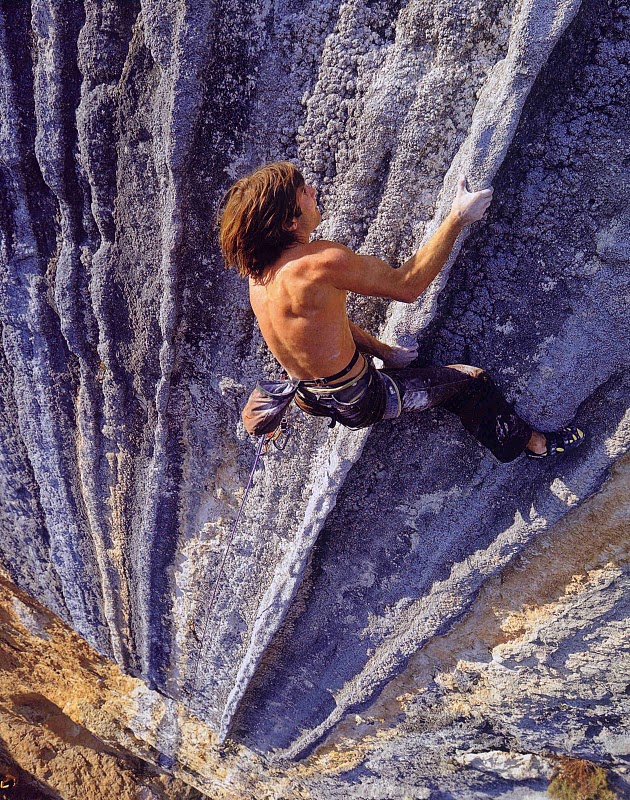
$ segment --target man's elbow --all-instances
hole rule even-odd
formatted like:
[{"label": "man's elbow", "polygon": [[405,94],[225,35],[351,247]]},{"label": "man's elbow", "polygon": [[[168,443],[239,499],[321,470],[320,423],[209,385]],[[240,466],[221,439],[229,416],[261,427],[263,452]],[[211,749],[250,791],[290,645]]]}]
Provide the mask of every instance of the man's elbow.
[{"label": "man's elbow", "polygon": [[394,293],[391,294],[391,299],[408,304],[414,303],[418,299],[418,295],[415,290],[408,287],[397,287]]},{"label": "man's elbow", "polygon": [[392,280],[390,280],[388,296],[393,300],[408,304],[415,303],[421,293],[419,289],[418,281],[411,280],[408,276],[393,270]]}]

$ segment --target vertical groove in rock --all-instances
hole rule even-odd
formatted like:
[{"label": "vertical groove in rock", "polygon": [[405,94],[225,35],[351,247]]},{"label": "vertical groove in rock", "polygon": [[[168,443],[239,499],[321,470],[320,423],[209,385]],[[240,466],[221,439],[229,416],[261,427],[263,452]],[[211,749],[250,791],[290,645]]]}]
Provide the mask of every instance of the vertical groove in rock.
[{"label": "vertical groove in rock", "polygon": [[129,669],[137,669],[132,634],[134,620],[131,611],[128,561],[125,552],[129,513],[126,507],[130,491],[129,478],[137,448],[125,422],[132,414],[128,385],[132,382],[116,358],[116,344],[120,332],[115,324],[116,296],[111,290],[116,277],[111,262],[116,258],[114,211],[117,183],[117,140],[118,89],[130,42],[138,4],[129,3],[122,7],[110,4],[87,3],[84,23],[78,37],[81,96],[76,112],[76,121],[80,164],[89,184],[89,211],[85,201],[85,215],[91,213],[95,234],[79,244],[81,248],[71,259],[82,280],[85,268],[90,269],[89,281],[69,303],[79,305],[84,297],[92,331],[89,351],[77,353],[81,367],[81,387],[79,399],[80,461],[85,496],[100,569],[105,614],[110,628],[114,656],[119,664]]},{"label": "vertical groove in rock", "polygon": [[[152,435],[154,416],[150,407],[154,376],[143,367],[152,356],[153,319],[160,289],[149,266],[155,262],[157,247],[147,247],[142,254],[129,244],[129,238],[149,227],[152,234],[157,230],[157,211],[148,206],[145,215],[135,217],[129,205],[134,203],[135,158],[145,201],[155,190],[155,173],[151,151],[151,137],[137,109],[144,92],[151,93],[155,68],[146,48],[137,4],[126,4],[124,9],[107,5],[107,13],[95,3],[82,32],[86,42],[81,63],[84,78],[83,95],[77,115],[81,160],[93,187],[92,210],[98,229],[98,241],[93,253],[89,289],[98,326],[98,379],[102,393],[101,427],[103,436],[101,460],[103,502],[109,506],[111,550],[103,554],[113,572],[111,584],[121,592],[115,602],[113,625],[120,625],[121,657],[129,658],[129,668],[140,672],[139,643],[142,634],[134,599],[137,588],[132,541],[142,537],[142,522],[137,513],[144,482],[143,468]],[[142,306],[147,308],[147,319],[140,324]]]},{"label": "vertical groove in rock", "polygon": [[[171,49],[167,61],[162,30],[147,26],[147,36],[154,52],[160,52],[161,74],[154,101],[154,140],[160,143],[155,153],[157,173],[160,179],[161,235],[161,275],[162,293],[159,312],[161,339],[159,354],[160,373],[155,392],[156,415],[153,447],[142,514],[143,526],[143,541],[137,543],[138,609],[137,623],[140,633],[140,655],[143,673],[152,681],[162,680],[170,662],[172,591],[171,582],[165,579],[172,564],[179,535],[178,498],[181,475],[181,453],[172,447],[180,440],[177,430],[181,423],[167,413],[175,355],[174,336],[178,313],[178,273],[182,234],[182,214],[185,203],[185,173],[196,128],[203,91],[201,79],[207,60],[212,56],[209,39],[212,28],[212,2],[180,3],[174,8],[170,22]],[[169,533],[159,538],[155,535],[161,530]],[[151,3],[146,3],[150,20]]]},{"label": "vertical groove in rock", "polygon": [[[2,467],[2,533],[0,539],[2,550],[2,561],[14,580],[23,585],[31,585],[40,598],[66,621],[70,620],[63,598],[61,583],[50,559],[50,538],[29,453],[21,436],[15,390],[15,377],[11,359],[11,322],[7,323],[7,309],[9,305],[7,265],[18,234],[12,218],[18,203],[11,170],[19,164],[31,187],[31,197],[43,213],[52,212],[32,151],[34,125],[31,83],[32,67],[27,46],[12,50],[6,46],[7,35],[26,44],[30,19],[25,10],[12,6],[0,18],[0,81],[6,92],[2,105],[3,125],[1,137],[0,178],[0,264],[2,268],[0,291],[2,346],[0,354],[1,451]],[[43,223],[33,233],[39,247],[49,253],[54,245],[54,235],[49,222]],[[13,135],[19,118],[26,145],[19,154]],[[15,95],[21,100],[21,111],[8,106]]]},{"label": "vertical groove in rock", "polygon": [[[5,240],[4,346],[14,371],[14,391],[21,434],[29,454],[37,482],[51,542],[51,561],[59,574],[66,605],[77,630],[103,652],[111,651],[98,600],[100,593],[93,546],[85,520],[73,456],[72,432],[75,422],[72,369],[44,272],[48,258],[53,258],[56,269],[65,252],[63,243],[59,252],[42,252],[34,232],[33,211],[39,204],[25,176],[32,169],[30,143],[23,140],[19,127],[23,118],[26,132],[30,130],[28,112],[12,95],[14,80],[11,75],[4,97],[10,102],[4,112],[3,161],[10,175],[13,203],[11,211],[12,241]],[[59,190],[57,169],[66,170],[68,153],[62,144],[63,134],[50,119],[42,118],[38,99],[48,83],[44,70],[59,70],[59,46],[49,25],[53,9],[33,3],[33,25],[40,37],[38,57],[35,67],[35,115],[37,130],[34,147],[37,154],[48,136],[49,160],[42,168],[43,179]],[[70,225],[62,223],[61,235],[73,235]]]}]

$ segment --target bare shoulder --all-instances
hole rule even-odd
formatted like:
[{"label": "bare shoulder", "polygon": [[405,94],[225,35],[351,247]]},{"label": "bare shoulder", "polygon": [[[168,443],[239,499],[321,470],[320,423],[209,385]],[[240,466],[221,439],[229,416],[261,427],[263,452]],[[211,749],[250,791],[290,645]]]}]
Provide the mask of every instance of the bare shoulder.
[{"label": "bare shoulder", "polygon": [[331,287],[337,290],[350,291],[360,294],[398,299],[409,302],[406,298],[409,292],[401,288],[401,274],[387,263],[376,257],[356,253],[344,245],[337,242],[325,240],[318,240],[308,244],[297,258],[288,264],[289,273],[298,283]]},{"label": "bare shoulder", "polygon": [[341,262],[356,255],[350,248],[338,242],[327,240],[318,240],[311,243],[314,254],[318,256],[323,261],[329,260]]},{"label": "bare shoulder", "polygon": [[312,260],[314,271],[318,278],[340,289],[370,296],[386,297],[407,302],[408,291],[400,287],[403,282],[401,273],[393,269],[390,264],[374,256],[359,254],[337,242],[322,240],[313,243]]},{"label": "bare shoulder", "polygon": [[277,285],[290,286],[294,288],[318,285],[322,286],[326,285],[338,288],[336,277],[347,268],[348,259],[356,255],[351,250],[343,245],[336,242],[324,240],[317,240],[301,246],[297,252],[292,252],[285,262],[277,266],[274,271],[274,281]]},{"label": "bare shoulder", "polygon": [[312,251],[312,263],[316,270],[322,277],[326,277],[342,268],[346,269],[359,258],[356,253],[346,246],[337,242],[326,240],[319,240],[311,243]]}]

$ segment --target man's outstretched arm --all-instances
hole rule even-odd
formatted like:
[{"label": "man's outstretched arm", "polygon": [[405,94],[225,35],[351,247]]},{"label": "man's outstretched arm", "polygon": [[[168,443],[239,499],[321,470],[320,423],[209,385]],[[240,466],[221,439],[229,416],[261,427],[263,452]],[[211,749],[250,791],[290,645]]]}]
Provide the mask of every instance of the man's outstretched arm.
[{"label": "man's outstretched arm", "polygon": [[339,288],[365,295],[387,297],[404,302],[414,302],[430,284],[447,261],[457,237],[464,227],[481,219],[491,202],[493,189],[489,188],[476,192],[467,192],[465,176],[460,176],[457,193],[448,215],[430,239],[398,269],[393,269],[389,264],[375,257],[359,255],[342,245],[331,243],[326,255],[330,281]]},{"label": "man's outstretched arm", "polygon": [[460,176],[456,195],[448,215],[430,239],[412,256],[397,271],[403,284],[410,293],[409,301],[413,302],[432,282],[446,262],[460,232],[467,226],[480,219],[491,203],[493,188],[471,193],[466,188],[466,180],[464,176]]}]

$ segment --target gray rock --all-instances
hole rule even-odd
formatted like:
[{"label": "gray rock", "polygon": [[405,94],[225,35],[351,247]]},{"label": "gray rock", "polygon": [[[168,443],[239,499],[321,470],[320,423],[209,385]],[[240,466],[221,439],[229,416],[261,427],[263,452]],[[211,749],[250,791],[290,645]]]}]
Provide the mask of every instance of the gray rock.
[{"label": "gray rock", "polygon": [[[372,703],[420,650],[448,632],[470,611],[479,593],[569,513],[600,490],[613,464],[628,450],[627,241],[628,219],[628,6],[599,0],[439,1],[244,3],[37,0],[5,5],[0,13],[0,327],[0,522],[0,562],[16,583],[58,614],[94,647],[171,700],[179,700],[218,733],[279,764],[301,758]],[[422,364],[467,362],[486,367],[531,424],[547,431],[575,419],[588,431],[588,444],[563,460],[499,465],[440,410],[354,432],[295,415],[293,438],[284,456],[268,456],[258,473],[222,574],[219,568],[255,451],[239,423],[239,411],[257,375],[278,372],[255,326],[243,282],[223,269],[212,226],[218,202],[232,180],[264,160],[294,158],[318,188],[325,218],[318,233],[399,264],[433,232],[447,211],[459,170],[474,188],[494,183],[495,198],[487,220],[473,227],[430,290],[414,305],[351,297],[352,318],[386,340],[418,338]],[[443,736],[474,741],[452,789],[482,797],[474,757],[496,751],[536,759],[545,751],[586,754],[617,769],[626,740],[611,715],[620,714],[623,574],[610,571],[601,587],[580,595],[563,627],[562,647],[536,637],[456,675],[464,698],[483,677],[499,699],[487,709],[502,734],[445,723]],[[314,796],[399,790],[446,797],[457,748],[440,748],[436,731],[423,728],[391,743],[363,774],[313,785]],[[164,716],[162,752],[176,754],[180,745],[177,716]],[[488,797],[526,791],[497,771]],[[568,692],[571,712],[549,711]]]}]

